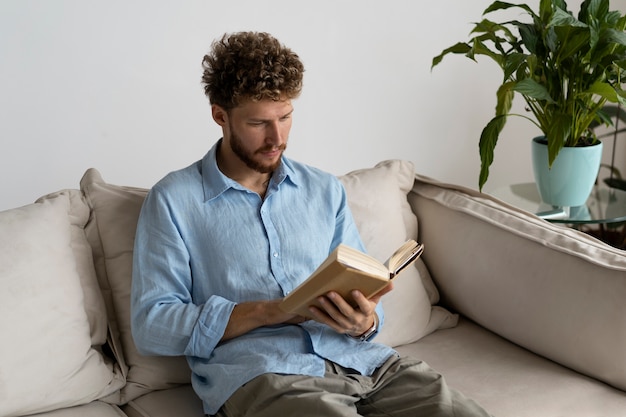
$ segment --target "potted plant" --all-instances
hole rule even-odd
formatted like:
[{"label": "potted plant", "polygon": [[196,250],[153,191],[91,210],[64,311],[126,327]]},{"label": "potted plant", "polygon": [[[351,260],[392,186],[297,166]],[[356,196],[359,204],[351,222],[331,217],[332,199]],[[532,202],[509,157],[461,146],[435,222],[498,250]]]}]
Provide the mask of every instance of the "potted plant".
[{"label": "potted plant", "polygon": [[[447,54],[462,54],[474,61],[479,54],[490,57],[501,67],[503,80],[497,91],[497,101],[495,115],[482,130],[479,145],[481,164],[479,187],[481,191],[488,178],[496,144],[509,116],[519,116],[527,119],[539,127],[544,137],[534,139],[533,143],[542,142],[547,145],[545,163],[553,172],[557,158],[564,148],[583,148],[598,144],[598,140],[590,126],[594,123],[610,123],[610,118],[601,110],[607,101],[626,104],[626,95],[621,86],[626,67],[626,18],[622,13],[609,10],[609,0],[583,0],[577,17],[569,11],[564,0],[540,0],[538,12],[527,5],[495,1],[483,12],[483,16],[498,11],[515,8],[522,9],[530,18],[528,22],[510,20],[499,23],[484,18],[475,24],[469,42],[460,42],[446,49],[432,60],[432,67],[437,66]],[[534,118],[527,115],[510,113],[515,93],[521,94]],[[590,192],[598,172],[599,160],[588,191]],[[572,175],[570,170],[566,177]]]}]

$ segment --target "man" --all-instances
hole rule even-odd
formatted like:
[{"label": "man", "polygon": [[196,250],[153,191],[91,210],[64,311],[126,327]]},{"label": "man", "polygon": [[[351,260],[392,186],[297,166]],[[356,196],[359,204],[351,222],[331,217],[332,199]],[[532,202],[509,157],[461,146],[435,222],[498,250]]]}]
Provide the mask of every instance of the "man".
[{"label": "man", "polygon": [[192,371],[192,383],[208,414],[224,416],[314,416],[381,415],[404,416],[431,415],[487,415],[474,403],[447,388],[441,377],[421,362],[399,357],[391,348],[371,342],[384,318],[379,300],[391,287],[369,300],[356,290],[357,307],[353,307],[333,291],[321,299],[322,309],[311,309],[312,321],[283,312],[279,307],[280,300],[303,280],[341,243],[365,250],[346,202],[345,190],[334,176],[284,157],[293,114],[292,100],[300,95],[304,68],[297,55],[268,34],[244,32],[224,36],[203,59],[205,92],[210,100],[213,120],[222,128],[223,136],[199,162],[168,175],[154,186],[143,205],[136,236],[132,296],[132,321],[134,338],[141,353],[157,355],[186,355]]}]

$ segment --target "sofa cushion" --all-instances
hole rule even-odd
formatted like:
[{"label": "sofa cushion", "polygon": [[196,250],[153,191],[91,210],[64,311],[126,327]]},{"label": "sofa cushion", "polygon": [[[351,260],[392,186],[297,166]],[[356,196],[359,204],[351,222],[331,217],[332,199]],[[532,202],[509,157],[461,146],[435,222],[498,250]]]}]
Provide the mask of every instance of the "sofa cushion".
[{"label": "sofa cushion", "polygon": [[519,417],[542,417],[553,416],[582,417],[623,416],[626,412],[626,396],[623,392],[532,353],[463,318],[457,327],[435,332],[410,345],[399,347],[400,353],[421,359],[443,375],[449,385],[481,404],[493,416]]},{"label": "sofa cushion", "polygon": [[[95,333],[90,330],[90,321],[97,322],[96,318],[88,316],[85,301],[98,303],[98,294],[82,290],[80,273],[88,272],[89,253],[73,242],[78,225],[87,218],[78,214],[86,211],[72,208],[70,193],[61,193],[40,202],[0,213],[0,327],[3,336],[0,345],[0,415],[20,415],[47,411],[86,403],[115,393],[124,383],[123,378],[98,350],[91,346],[102,338],[102,324],[95,324]],[[86,256],[86,260],[77,260],[77,256]],[[73,203],[82,204],[75,197]]]},{"label": "sofa cushion", "polygon": [[60,198],[69,199],[70,205],[68,215],[71,225],[71,246],[76,262],[77,271],[79,275],[84,298],[84,305],[89,323],[91,338],[93,346],[101,346],[106,342],[108,330],[105,303],[97,279],[94,266],[91,247],[85,235],[84,228],[89,218],[90,213],[88,205],[83,200],[82,193],[78,190],[65,190],[49,194],[38,199],[36,203],[44,203],[48,200]]},{"label": "sofa cushion", "polygon": [[119,403],[123,404],[145,393],[155,390],[163,389],[190,382],[190,370],[184,357],[167,357],[145,356],[139,354],[133,340],[130,325],[130,296],[134,239],[139,213],[148,190],[144,189],[118,186],[105,183],[98,171],[90,169],[84,175],[79,184],[91,209],[91,218],[86,227],[86,233],[93,250],[96,270],[108,309],[111,332],[110,343],[125,374],[127,382],[122,390]]},{"label": "sofa cushion", "polygon": [[[431,250],[424,253],[424,258],[446,304],[456,311],[492,331],[538,354],[624,390],[626,386],[626,325],[626,257],[624,252],[576,230],[551,223],[483,194],[462,187],[440,183],[426,177],[418,177],[409,199],[419,216],[429,220],[421,223],[420,236]],[[470,248],[474,244],[480,247],[480,257]]]},{"label": "sofa cushion", "polygon": [[117,406],[99,401],[95,401],[88,404],[42,413],[35,416],[38,417],[129,417],[124,413]]},{"label": "sofa cushion", "polygon": [[[416,239],[418,234],[418,221],[407,200],[407,195],[413,186],[415,176],[413,163],[396,159],[381,162],[372,168],[358,170],[339,177],[346,190],[349,205],[365,246],[369,254],[384,262],[406,239]],[[385,312],[386,322],[375,341],[392,346],[396,346],[413,342],[437,329],[455,325],[457,317],[441,307],[434,306],[439,300],[438,292],[423,261],[419,258],[413,267],[408,268],[394,280],[394,290],[383,297],[382,301]]]},{"label": "sofa cushion", "polygon": [[130,417],[202,417],[206,416],[203,409],[203,405],[200,399],[195,393],[191,385],[185,385],[176,388],[152,392],[129,402],[128,404],[123,407],[123,411]]}]

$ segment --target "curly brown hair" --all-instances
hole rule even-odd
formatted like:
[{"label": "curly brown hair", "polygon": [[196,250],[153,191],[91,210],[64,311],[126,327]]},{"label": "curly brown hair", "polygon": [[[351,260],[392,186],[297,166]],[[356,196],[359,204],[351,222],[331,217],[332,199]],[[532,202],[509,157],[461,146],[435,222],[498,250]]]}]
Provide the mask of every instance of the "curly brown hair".
[{"label": "curly brown hair", "polygon": [[202,63],[204,69],[202,79],[205,93],[211,104],[215,104],[229,110],[239,105],[246,100],[252,100],[256,101],[264,99],[278,100],[286,98],[290,99],[297,98],[301,92],[304,67],[297,54],[293,52],[268,33],[258,32],[240,32],[232,34],[226,34],[218,41],[213,42],[211,52],[204,56]]}]

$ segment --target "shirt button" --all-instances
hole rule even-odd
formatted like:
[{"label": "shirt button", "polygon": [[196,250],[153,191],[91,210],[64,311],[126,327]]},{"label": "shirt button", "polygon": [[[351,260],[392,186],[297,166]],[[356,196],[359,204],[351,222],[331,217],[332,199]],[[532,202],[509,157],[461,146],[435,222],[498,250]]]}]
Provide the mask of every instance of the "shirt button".
[{"label": "shirt button", "polygon": [[277,258],[279,256],[278,252],[274,252],[273,255],[274,258]]}]

